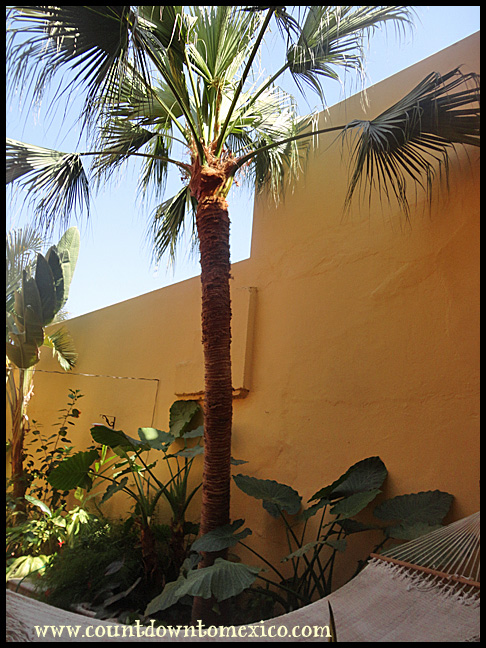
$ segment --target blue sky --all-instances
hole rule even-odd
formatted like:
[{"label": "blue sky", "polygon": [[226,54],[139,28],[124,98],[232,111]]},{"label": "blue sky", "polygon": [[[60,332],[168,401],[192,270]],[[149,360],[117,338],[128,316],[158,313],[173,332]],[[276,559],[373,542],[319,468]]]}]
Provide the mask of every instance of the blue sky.
[{"label": "blue sky", "polygon": [[[76,222],[81,232],[81,250],[67,305],[72,318],[200,274],[199,261],[184,250],[180,251],[174,267],[169,267],[163,262],[158,269],[151,262],[151,252],[146,233],[148,218],[157,204],[151,203],[142,206],[137,196],[137,166],[133,165],[114,183],[94,197],[90,221]],[[397,36],[393,27],[375,34],[370,41],[367,58],[367,85],[371,85],[480,30],[480,6],[423,6],[416,7],[417,17],[414,31]],[[20,115],[16,99],[7,103],[6,136],[29,143],[65,151],[76,151],[77,138],[73,128],[74,119],[63,118],[60,110],[53,119],[46,119],[42,109],[37,115]],[[253,201],[252,193],[244,187],[233,187],[228,198],[230,206],[232,263],[249,257],[250,253]],[[361,88],[350,82],[343,90],[337,83],[329,82],[324,86],[328,105],[332,105]],[[20,202],[12,206],[7,190],[7,229],[19,226],[29,220],[28,211],[20,209]],[[263,55],[263,63],[273,64],[280,51],[276,46],[276,41],[270,39]],[[299,100],[299,108],[303,114],[317,107],[317,96],[309,94],[306,101]],[[180,187],[178,174],[169,175],[166,191],[167,198],[175,194]],[[284,86],[299,98],[299,92],[289,83]],[[53,243],[59,237],[56,231]]]}]

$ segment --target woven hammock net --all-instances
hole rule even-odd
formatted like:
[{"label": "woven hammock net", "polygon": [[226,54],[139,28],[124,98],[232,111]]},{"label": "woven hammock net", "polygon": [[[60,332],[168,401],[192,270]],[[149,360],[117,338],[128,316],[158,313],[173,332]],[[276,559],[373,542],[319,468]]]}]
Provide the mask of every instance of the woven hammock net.
[{"label": "woven hammock net", "polygon": [[[181,631],[178,636],[139,636],[127,633],[127,626],[121,626],[113,622],[97,620],[56,608],[17,593],[7,590],[7,641],[28,642],[51,642],[57,638],[45,627],[66,628],[60,640],[72,642],[136,641],[169,642],[261,641],[272,642],[327,641],[323,632],[312,633],[313,628],[321,628],[329,624],[329,602],[332,606],[339,642],[477,642],[480,636],[479,567],[480,541],[480,514],[477,513],[378,556],[373,554],[369,563],[354,579],[329,596],[296,611],[252,626],[241,626],[220,634],[195,635],[192,629]],[[76,636],[66,634],[68,627],[77,628]]]}]

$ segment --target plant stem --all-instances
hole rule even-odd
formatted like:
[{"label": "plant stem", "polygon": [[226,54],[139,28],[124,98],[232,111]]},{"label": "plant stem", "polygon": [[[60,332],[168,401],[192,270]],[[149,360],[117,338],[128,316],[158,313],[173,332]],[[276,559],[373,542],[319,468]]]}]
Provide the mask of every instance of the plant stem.
[{"label": "plant stem", "polygon": [[255,555],[274,571],[282,580],[285,580],[285,577],[267,560],[257,552],[253,549],[244,543],[240,540],[239,543],[241,545]]}]

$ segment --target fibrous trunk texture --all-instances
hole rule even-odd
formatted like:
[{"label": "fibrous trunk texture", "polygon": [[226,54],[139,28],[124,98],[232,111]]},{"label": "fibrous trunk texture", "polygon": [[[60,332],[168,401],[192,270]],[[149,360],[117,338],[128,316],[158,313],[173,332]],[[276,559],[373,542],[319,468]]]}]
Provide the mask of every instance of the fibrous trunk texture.
[{"label": "fibrous trunk texture", "polygon": [[[204,458],[200,533],[204,534],[218,527],[228,524],[230,520],[230,473],[232,410],[232,387],[230,347],[231,343],[230,259],[228,206],[226,200],[218,194],[218,190],[223,186],[227,178],[215,169],[198,167],[193,177],[193,194],[198,200],[196,219],[200,250],[202,298],[202,338],[204,353],[204,378],[205,382],[204,401]],[[210,622],[211,600],[196,598],[193,607],[192,617],[194,623],[200,619],[205,623]],[[199,567],[211,566],[218,556],[226,557],[226,552],[208,553],[204,554]]]},{"label": "fibrous trunk texture", "polygon": [[[229,221],[226,200],[210,196],[199,203],[197,219],[201,261],[202,311],[202,339],[204,352],[205,386],[204,407],[205,425],[204,448],[205,446],[202,492],[201,535],[229,522],[231,434],[232,418],[232,388],[230,347],[231,341],[231,321],[229,239]],[[203,560],[204,565],[212,564],[213,558],[205,556]]]}]

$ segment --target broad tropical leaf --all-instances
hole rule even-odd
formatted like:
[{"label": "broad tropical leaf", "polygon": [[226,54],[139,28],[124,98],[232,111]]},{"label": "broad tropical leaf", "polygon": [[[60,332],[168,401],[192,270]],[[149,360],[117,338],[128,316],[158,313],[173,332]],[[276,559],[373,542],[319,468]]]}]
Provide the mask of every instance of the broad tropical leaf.
[{"label": "broad tropical leaf", "polygon": [[436,175],[436,168],[448,170],[448,152],[456,144],[479,146],[479,91],[477,74],[462,75],[457,68],[443,75],[435,73],[429,75],[400,101],[370,121],[354,120],[347,125],[343,134],[354,133],[355,141],[352,156],[353,172],[346,200],[348,206],[355,190],[365,182],[368,186],[370,201],[372,188],[376,188],[390,199],[393,194],[404,213],[408,215],[409,207],[407,192],[409,182],[422,186],[430,198],[433,179]]},{"label": "broad tropical leaf", "polygon": [[128,436],[123,431],[110,428],[96,423],[91,429],[91,435],[94,441],[99,444],[108,446],[112,449],[119,448],[136,452],[137,451],[149,450],[151,446],[146,440],[138,440]]},{"label": "broad tropical leaf", "polygon": [[63,295],[61,307],[64,306],[68,298],[70,286],[79,255],[80,243],[80,233],[77,227],[70,227],[62,236],[56,247],[57,252],[60,258],[63,276]]},{"label": "broad tropical leaf", "polygon": [[363,510],[369,503],[375,499],[378,494],[382,492],[380,489],[375,489],[368,491],[361,491],[348,496],[340,500],[331,508],[330,512],[334,515],[339,515],[341,519],[353,517]]},{"label": "broad tropical leaf", "polygon": [[195,401],[175,401],[170,408],[169,429],[174,438],[178,438],[184,435],[188,430],[195,417],[200,411],[200,405]]},{"label": "broad tropical leaf", "polygon": [[47,480],[52,487],[61,490],[70,490],[78,487],[89,488],[92,482],[89,476],[90,469],[92,465],[99,457],[98,451],[94,449],[83,452],[79,452],[69,457],[60,463],[48,476]]},{"label": "broad tropical leaf", "polygon": [[345,479],[333,489],[332,494],[333,498],[342,496],[346,497],[355,494],[380,488],[388,475],[388,471],[380,457],[376,456],[359,461],[348,469],[345,474]]},{"label": "broad tropical leaf", "polygon": [[124,489],[128,482],[128,477],[124,477],[117,483],[113,483],[109,485],[100,501],[100,505],[104,503],[109,499],[116,493]]},{"label": "broad tropical leaf", "polygon": [[235,546],[241,540],[252,534],[251,530],[247,528],[237,531],[244,524],[244,520],[240,519],[222,527],[213,530],[198,538],[191,546],[191,551],[206,552],[214,552]]},{"label": "broad tropical leaf", "polygon": [[172,434],[157,429],[155,428],[148,427],[144,428],[138,428],[138,434],[140,439],[144,444],[148,444],[152,448],[167,451],[168,447],[174,442],[175,438]]},{"label": "broad tropical leaf", "polygon": [[241,474],[232,476],[236,484],[242,491],[249,495],[258,499],[262,500],[263,506],[273,517],[278,518],[282,510],[291,515],[298,513],[301,506],[301,497],[298,492],[289,486],[279,483],[273,480],[263,480]]},{"label": "broad tropical leaf", "polygon": [[387,470],[382,460],[378,456],[365,459],[358,462],[352,466],[340,477],[331,484],[315,493],[308,501],[322,500],[334,500],[340,497],[345,497],[357,493],[374,490],[381,487],[387,475]]},{"label": "broad tropical leaf", "polygon": [[32,268],[34,262],[34,258],[37,253],[41,252],[43,240],[39,233],[31,225],[26,227],[10,230],[6,236],[6,308],[7,312],[13,312],[14,296],[15,291],[21,289],[22,275],[24,269]]},{"label": "broad tropical leaf", "polygon": [[374,510],[374,515],[380,519],[388,521],[400,522],[385,529],[386,534],[391,537],[403,539],[412,539],[436,528],[441,525],[450,508],[453,498],[452,494],[436,490],[398,496],[385,501],[378,505]]},{"label": "broad tropical leaf", "polygon": [[252,585],[261,569],[257,567],[249,566],[242,563],[233,563],[217,557],[213,566],[189,571],[186,577],[180,576],[178,580],[167,585],[159,596],[153,599],[146,608],[145,614],[150,615],[165,609],[173,605],[186,595],[203,597],[207,599],[214,596],[218,602],[236,596]]}]

